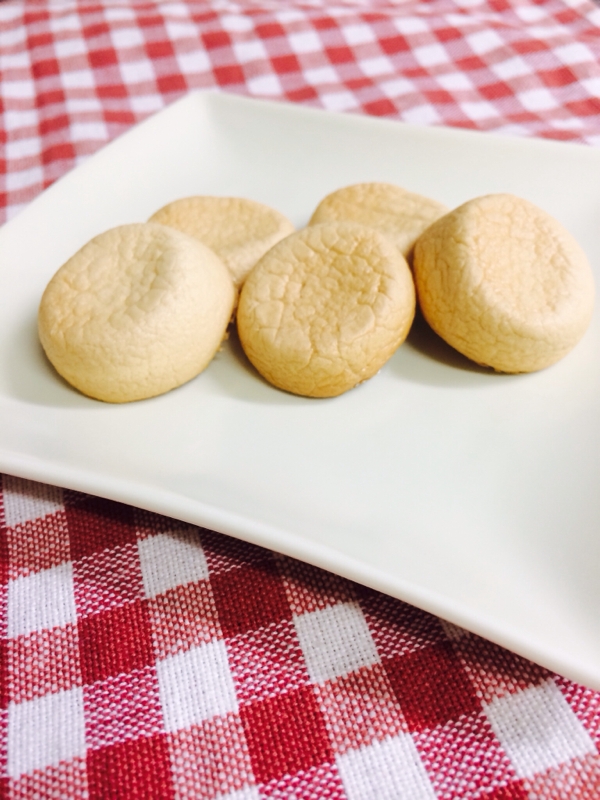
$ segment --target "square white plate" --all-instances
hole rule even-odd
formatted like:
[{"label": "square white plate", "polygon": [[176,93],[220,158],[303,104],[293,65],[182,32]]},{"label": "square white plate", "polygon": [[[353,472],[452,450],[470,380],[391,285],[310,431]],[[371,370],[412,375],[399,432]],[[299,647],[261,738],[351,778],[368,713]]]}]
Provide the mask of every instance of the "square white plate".
[{"label": "square white plate", "polygon": [[316,564],[413,603],[592,687],[600,689],[600,332],[597,316],[582,342],[560,363],[540,373],[518,376],[496,375],[470,364],[420,325],[376,377],[338,399],[312,400],[280,393],[254,374],[233,339],[199,378],[162,397],[118,407],[82,397],[58,378],[43,356],[36,335],[36,311],[42,291],[54,271],[90,237],[114,225],[144,220],[167,201],[195,193],[247,196],[277,207],[301,227],[323,195],[338,187],[363,180],[387,180],[453,205],[484,193],[508,191],[530,199],[560,219],[585,248],[596,272],[600,271],[600,151],[573,145],[411,125],[207,93],[191,94],[134,129],[56,183],[0,231],[0,469],[8,473],[105,496],[222,531]]}]

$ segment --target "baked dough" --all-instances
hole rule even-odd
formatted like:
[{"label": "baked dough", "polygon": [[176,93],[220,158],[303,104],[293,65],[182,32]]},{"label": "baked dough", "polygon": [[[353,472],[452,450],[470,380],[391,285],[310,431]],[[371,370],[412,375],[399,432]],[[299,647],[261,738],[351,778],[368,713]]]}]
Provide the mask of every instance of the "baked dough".
[{"label": "baked dough", "polygon": [[253,269],[242,289],[237,314],[237,322],[240,339],[247,356],[260,373],[275,386],[296,394],[314,397],[329,397],[339,395],[374,375],[407,337],[415,312],[415,293],[412,275],[405,259],[391,241],[377,230],[354,223],[335,222],[310,226],[288,237],[273,247]]},{"label": "baked dough", "polygon": [[528,201],[509,194],[497,194],[477,198],[466,203],[432,225],[416,243],[413,268],[420,306],[426,319],[434,330],[453,347],[474,361],[506,373],[532,372],[551,365],[567,354],[582,337],[591,320],[594,298],[594,283],[591,269],[583,250],[558,221]]},{"label": "baked dough", "polygon": [[396,185],[379,182],[357,184],[342,188],[326,196],[316,208],[310,220],[309,224],[340,220],[353,221],[379,229],[393,240],[405,257],[409,259],[415,241],[429,225],[448,212],[449,208],[434,200],[408,191]]},{"label": "baked dough", "polygon": [[207,366],[223,340],[233,309],[235,290],[227,268],[215,253],[190,236],[159,224],[133,224],[114,228],[92,239],[60,268],[48,284],[41,301],[38,318],[39,337],[49,359],[59,374],[84,394],[104,401],[117,403],[142,399],[166,392],[193,378]]},{"label": "baked dough", "polygon": [[229,268],[235,284],[240,287],[249,271],[265,252],[277,242],[295,230],[293,224],[280,212],[258,202],[244,198],[230,197],[197,196],[179,199],[163,207],[151,217],[150,221],[170,226],[197,238],[217,253]]}]

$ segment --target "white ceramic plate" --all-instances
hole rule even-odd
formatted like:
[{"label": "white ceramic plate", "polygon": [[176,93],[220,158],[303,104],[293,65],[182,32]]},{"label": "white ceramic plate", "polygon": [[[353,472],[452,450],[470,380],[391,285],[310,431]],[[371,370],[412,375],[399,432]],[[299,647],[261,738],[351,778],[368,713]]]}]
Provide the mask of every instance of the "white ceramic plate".
[{"label": "white ceramic plate", "polygon": [[51,187],[0,232],[0,469],[12,474],[101,495],[203,525],[289,554],[406,600],[592,687],[600,689],[600,336],[598,319],[568,358],[544,372],[521,376],[497,376],[468,363],[421,325],[374,379],[337,399],[311,400],[288,395],[265,384],[249,366],[233,340],[199,378],[165,396],[119,407],[82,397],[57,377],[44,358],[36,337],[36,310],[44,286],[60,264],[93,235],[118,224],[144,220],[166,201],[196,193],[246,196],[270,204],[302,226],[321,197],[342,185],[365,180],[391,181],[454,205],[480,194],[505,190],[526,197],[556,216],[581,241],[596,271],[600,270],[600,151],[591,148],[438,128],[425,128],[220,95],[193,93],[126,134]]}]

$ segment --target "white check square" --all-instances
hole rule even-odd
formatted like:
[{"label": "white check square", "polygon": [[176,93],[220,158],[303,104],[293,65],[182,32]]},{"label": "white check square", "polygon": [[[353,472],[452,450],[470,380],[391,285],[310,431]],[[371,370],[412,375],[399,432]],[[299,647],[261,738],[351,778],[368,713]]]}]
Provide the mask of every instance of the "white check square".
[{"label": "white check square", "polygon": [[488,101],[482,100],[483,101],[471,102],[466,102],[460,103],[460,107],[469,118],[473,120],[491,119],[496,118],[500,115],[496,106]]},{"label": "white check square", "polygon": [[437,111],[433,105],[418,105],[403,112],[402,117],[404,121],[412,124],[425,125],[430,125],[439,123],[441,119]]},{"label": "white check square", "polygon": [[17,100],[23,100],[32,98],[34,95],[33,85],[32,81],[14,81],[8,80],[4,82],[3,92],[6,99]]},{"label": "white check square", "polygon": [[298,54],[312,53],[319,52],[322,48],[322,44],[318,35],[313,31],[300,31],[296,32],[290,33],[288,39],[291,49]]},{"label": "white check square", "polygon": [[167,20],[165,23],[165,28],[167,32],[169,40],[174,41],[185,39],[197,40],[198,32],[196,25],[188,20],[183,21],[171,20]]},{"label": "white check square", "polygon": [[[325,94],[320,98],[325,108],[332,111],[344,111],[357,107],[358,103],[355,95],[347,90]],[[327,68],[324,68],[320,71],[324,72]]]},{"label": "white check square", "polygon": [[8,585],[8,637],[15,637],[76,622],[76,613],[72,565],[70,562],[11,580]]},{"label": "white check square", "polygon": [[121,62],[119,66],[124,83],[129,84],[135,84],[155,81],[155,72],[150,61],[144,60],[136,60],[129,62]]},{"label": "white check square", "polygon": [[242,64],[249,63],[255,61],[264,61],[267,57],[266,48],[260,40],[255,40],[251,41],[244,41],[233,43],[233,49],[236,59]]},{"label": "white check square", "polygon": [[[184,53],[176,53],[177,64],[183,75],[200,74],[209,71],[211,62],[208,56],[204,51],[198,50],[191,50],[190,52]],[[162,102],[155,108],[162,106]]]},{"label": "white check square", "polygon": [[328,66],[313,68],[305,70],[304,75],[307,82],[313,85],[321,85],[330,83],[333,84],[337,83],[337,74],[333,68]]},{"label": "white check square", "polygon": [[272,74],[268,74],[249,79],[247,83],[248,88],[251,94],[270,96],[279,96],[282,92],[281,84],[277,75]]},{"label": "white check square", "polygon": [[412,15],[408,15],[404,16],[400,16],[393,20],[393,23],[396,28],[401,34],[406,35],[421,33],[427,33],[429,30],[428,25],[431,24],[427,21]]},{"label": "white check square", "polygon": [[[38,121],[35,109],[6,109],[4,117],[4,128],[7,132],[12,131],[20,131],[23,129],[29,128],[33,130],[37,130],[36,126]],[[8,173],[7,178],[10,173]]]},{"label": "white check square", "polygon": [[500,48],[504,47],[504,41],[496,32],[491,29],[480,30],[467,36],[466,39],[473,52],[479,55],[483,55]]},{"label": "white check square", "polygon": [[351,46],[369,43],[375,41],[375,34],[371,26],[364,24],[351,24],[349,25],[345,25],[342,29],[342,33],[347,43]]},{"label": "white check square", "polygon": [[253,23],[251,19],[240,14],[224,14],[220,19],[220,23],[224,29],[230,32],[241,33],[249,31],[253,29]]},{"label": "white check square", "polygon": [[65,70],[60,74],[60,79],[64,88],[68,90],[79,89],[90,89],[94,87],[94,74],[85,70],[77,70],[69,71]]},{"label": "white check square", "polygon": [[156,95],[146,94],[147,95],[132,96],[130,102],[132,111],[137,114],[149,114],[160,110],[163,106],[163,100]]},{"label": "white check square", "polygon": [[[11,159],[26,158],[39,155],[40,147],[41,143],[39,139],[33,138],[29,139],[17,139],[6,143],[5,151],[7,160]],[[27,514],[31,510],[31,506],[26,501],[23,497],[22,508]]]},{"label": "white check square", "polygon": [[86,751],[83,697],[81,686],[18,704],[10,703],[8,713],[8,773],[11,778],[17,778],[24,773],[58,764],[62,761],[84,755]]},{"label": "white check square", "polygon": [[[63,509],[62,491],[58,488],[35,482],[6,475],[3,485],[5,525],[10,528],[28,521],[34,520]],[[39,148],[33,149],[34,140],[27,140],[24,149],[19,156],[30,155],[37,152]]]},{"label": "white check square", "polygon": [[74,38],[57,39],[53,44],[57,58],[65,59],[71,57],[84,54],[86,53],[86,47],[83,40]]},{"label": "white check square", "polygon": [[405,78],[400,77],[380,83],[380,88],[388,97],[393,98],[403,95],[406,95],[415,92],[415,83]]},{"label": "white check square", "polygon": [[225,795],[219,795],[219,800],[260,800],[260,796],[258,788],[255,786],[248,786],[246,788],[234,791]]},{"label": "white check square", "polygon": [[108,132],[105,123],[101,121],[90,121],[88,122],[74,122],[71,127],[71,134],[73,142],[90,141],[107,141],[108,137]]},{"label": "white check square", "polygon": [[139,29],[132,26],[128,27],[118,28],[115,27],[111,32],[111,38],[113,45],[116,50],[127,50],[136,47],[143,47],[144,43],[144,37]]},{"label": "white check square", "polygon": [[437,79],[443,88],[449,91],[468,91],[473,89],[473,84],[466,74],[459,72],[451,72],[447,74],[438,76]]},{"label": "white check square", "polygon": [[445,48],[439,44],[431,44],[415,48],[413,52],[415,57],[422,66],[427,67],[431,67],[447,63],[449,58]]},{"label": "white check square", "polygon": [[595,746],[589,735],[554,682],[550,680],[538,686],[531,687],[517,693],[495,698],[484,710],[496,735],[510,759],[518,776],[524,778],[557,766],[571,759],[596,752]]},{"label": "white check square", "polygon": [[549,90],[545,88],[539,88],[522,92],[518,94],[518,99],[523,105],[527,109],[531,111],[542,111],[556,108],[558,104],[555,98]]},{"label": "white check square", "polygon": [[556,47],[553,51],[555,57],[559,59],[564,64],[568,65],[589,63],[594,61],[594,56],[588,47],[582,43],[578,42],[570,42]]},{"label": "white check square", "polygon": [[309,674],[313,682],[321,682],[341,676],[378,662],[379,658],[375,645],[362,612],[358,605],[351,603],[343,603],[321,610],[311,612],[295,617],[294,622]]},{"label": "white check square", "polygon": [[496,75],[503,80],[508,80],[526,75],[530,75],[532,70],[530,65],[525,62],[525,60],[518,56],[516,56],[492,65],[491,67]]},{"label": "white check square", "polygon": [[373,77],[386,74],[390,74],[394,72],[394,67],[390,59],[384,56],[381,56],[364,60],[359,62],[360,67],[366,76]]},{"label": "white check square", "polygon": [[187,728],[218,715],[223,715],[232,711],[237,711],[237,701],[230,671],[226,649],[223,641],[215,641],[156,662],[161,703],[166,731],[172,732]]},{"label": "white check square", "polygon": [[581,84],[583,87],[592,97],[596,98],[600,97],[600,77],[594,76],[581,81]]},{"label": "white check square", "polygon": [[404,734],[355,750],[350,750],[336,758],[336,763],[344,785],[348,800],[416,800],[435,800],[436,796],[411,735]]},{"label": "white check square", "polygon": [[208,567],[196,528],[191,527],[186,529],[159,534],[139,541],[138,548],[145,594],[149,599],[176,587],[208,578]]}]

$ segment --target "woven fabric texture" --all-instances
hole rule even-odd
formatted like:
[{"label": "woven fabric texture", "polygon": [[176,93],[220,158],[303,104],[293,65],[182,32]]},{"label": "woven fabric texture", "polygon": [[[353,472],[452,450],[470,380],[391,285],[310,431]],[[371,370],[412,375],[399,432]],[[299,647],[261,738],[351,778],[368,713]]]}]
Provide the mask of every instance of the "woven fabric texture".
[{"label": "woven fabric texture", "polygon": [[[216,533],[103,500],[7,476],[0,476],[0,690],[0,798],[88,798],[98,800],[161,798],[319,800],[595,800],[600,797],[600,695],[405,604],[303,564]],[[600,7],[589,0],[470,0],[306,2],[150,1],[3,0],[0,6],[0,220],[11,218],[48,185],[131,126],[194,88],[208,88],[402,120],[600,144]]]},{"label": "woven fabric texture", "polygon": [[193,88],[217,88],[241,94],[286,100],[341,111],[363,112],[421,124],[439,124],[600,144],[600,8],[590,0],[550,0],[534,3],[524,0],[467,0],[310,2],[201,0],[162,2],[112,0],[96,3],[67,0],[6,0],[0,4],[0,133],[5,148],[0,178],[0,210],[10,217],[48,184],[127,128]]},{"label": "woven fabric texture", "polygon": [[401,602],[293,560],[219,534],[108,501],[4,476],[1,507],[3,656],[2,669],[3,796],[14,798],[178,798],[388,800],[521,800],[539,798],[590,800],[600,797],[600,695],[568,681],[479,638]]}]

